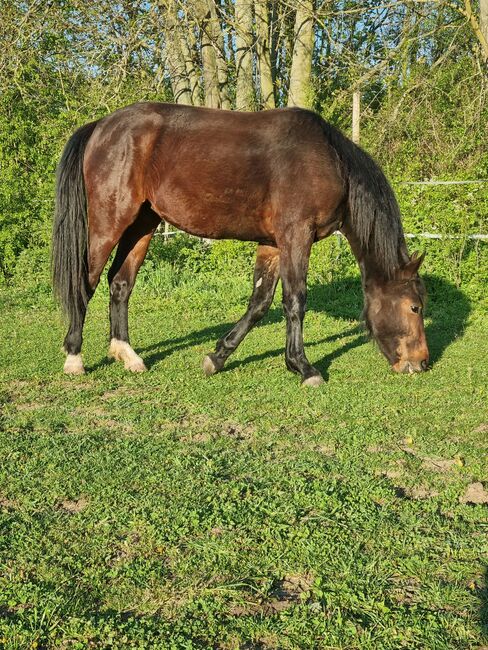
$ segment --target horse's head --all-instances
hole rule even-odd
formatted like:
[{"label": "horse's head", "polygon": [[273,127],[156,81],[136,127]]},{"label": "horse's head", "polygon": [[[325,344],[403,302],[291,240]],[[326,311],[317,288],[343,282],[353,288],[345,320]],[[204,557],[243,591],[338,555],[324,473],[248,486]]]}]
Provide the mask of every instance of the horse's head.
[{"label": "horse's head", "polygon": [[428,368],[429,355],[424,328],[423,314],[426,297],[425,286],[417,274],[424,256],[418,257],[414,254],[406,264],[398,270],[391,280],[381,280],[377,278],[367,279],[364,283],[365,302],[364,315],[367,328],[396,372],[411,373],[424,371]]}]

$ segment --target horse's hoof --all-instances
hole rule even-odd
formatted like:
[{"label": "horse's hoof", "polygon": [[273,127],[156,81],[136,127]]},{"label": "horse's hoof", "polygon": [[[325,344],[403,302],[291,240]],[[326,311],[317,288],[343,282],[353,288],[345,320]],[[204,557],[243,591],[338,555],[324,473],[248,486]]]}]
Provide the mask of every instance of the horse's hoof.
[{"label": "horse's hoof", "polygon": [[141,357],[137,355],[128,342],[118,340],[112,337],[108,353],[109,358],[112,358],[116,360],[123,361],[125,369],[135,373],[145,372],[147,369]]},{"label": "horse's hoof", "polygon": [[216,364],[211,357],[211,355],[206,355],[203,360],[202,365],[203,370],[206,376],[210,376],[216,374],[220,369]]},{"label": "horse's hoof", "polygon": [[68,354],[64,366],[64,373],[71,375],[81,375],[85,373],[85,371],[81,356],[80,354],[74,355]]},{"label": "horse's hoof", "polygon": [[125,369],[131,372],[135,373],[139,373],[146,372],[147,368],[144,363],[140,357],[136,359],[131,359],[130,361],[126,361],[124,364]]},{"label": "horse's hoof", "polygon": [[324,383],[324,378],[320,375],[314,375],[312,376],[307,378],[303,380],[302,385],[302,386],[306,386],[317,387]]}]

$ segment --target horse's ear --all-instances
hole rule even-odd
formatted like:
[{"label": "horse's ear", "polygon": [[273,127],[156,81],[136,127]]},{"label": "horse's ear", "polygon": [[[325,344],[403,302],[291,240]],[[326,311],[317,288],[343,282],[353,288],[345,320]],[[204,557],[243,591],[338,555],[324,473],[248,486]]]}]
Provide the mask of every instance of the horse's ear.
[{"label": "horse's ear", "polygon": [[425,252],[418,256],[417,252],[414,252],[407,263],[399,269],[398,274],[398,279],[403,280],[409,280],[416,275],[425,257]]}]

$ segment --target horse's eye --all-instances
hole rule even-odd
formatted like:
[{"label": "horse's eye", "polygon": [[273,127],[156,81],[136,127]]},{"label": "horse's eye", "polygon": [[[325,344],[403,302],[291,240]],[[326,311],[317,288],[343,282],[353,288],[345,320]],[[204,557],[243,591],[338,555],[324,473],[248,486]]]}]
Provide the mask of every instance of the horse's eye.
[{"label": "horse's eye", "polygon": [[412,305],[411,308],[412,312],[417,313],[421,312],[420,311],[420,307],[416,305]]}]

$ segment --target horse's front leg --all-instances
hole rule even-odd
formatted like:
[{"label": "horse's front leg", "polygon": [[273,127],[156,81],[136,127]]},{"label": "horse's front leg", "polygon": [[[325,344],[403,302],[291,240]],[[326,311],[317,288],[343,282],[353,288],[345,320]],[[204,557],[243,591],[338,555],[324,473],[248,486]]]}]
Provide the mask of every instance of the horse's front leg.
[{"label": "horse's front leg", "polygon": [[303,385],[318,386],[324,382],[320,372],[310,364],[305,354],[303,338],[303,322],[305,311],[307,290],[306,281],[310,252],[312,241],[307,238],[301,238],[297,232],[297,237],[293,237],[281,248],[280,265],[280,272],[283,289],[283,305],[286,318],[286,350],[285,354],[286,364],[288,369],[301,375]]},{"label": "horse's front leg", "polygon": [[234,351],[254,325],[266,314],[272,302],[279,276],[279,252],[277,248],[272,246],[259,245],[258,248],[254,274],[253,292],[246,313],[226,335],[217,343],[215,352],[206,356],[203,361],[203,368],[206,375],[211,375],[221,370],[230,354]]}]

